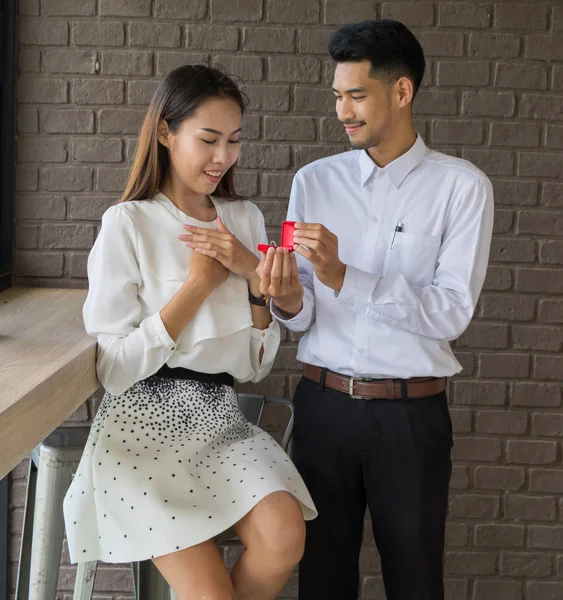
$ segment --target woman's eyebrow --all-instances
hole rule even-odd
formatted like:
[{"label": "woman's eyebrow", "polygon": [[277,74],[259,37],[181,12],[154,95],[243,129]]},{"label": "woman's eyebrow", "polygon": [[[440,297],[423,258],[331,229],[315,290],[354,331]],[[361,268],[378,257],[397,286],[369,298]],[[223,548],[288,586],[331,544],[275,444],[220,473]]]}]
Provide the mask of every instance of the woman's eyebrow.
[{"label": "woman's eyebrow", "polygon": [[[224,134],[220,131],[210,128],[200,128],[200,130],[205,131],[218,135],[222,135]],[[229,135],[233,135],[241,131],[242,128],[238,128],[238,129],[230,133]]]}]

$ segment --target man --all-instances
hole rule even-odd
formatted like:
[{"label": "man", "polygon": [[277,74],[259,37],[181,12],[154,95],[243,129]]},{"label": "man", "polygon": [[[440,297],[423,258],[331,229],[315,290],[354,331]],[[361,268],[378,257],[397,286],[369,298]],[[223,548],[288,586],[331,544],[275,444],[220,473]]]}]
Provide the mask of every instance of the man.
[{"label": "man", "polygon": [[265,259],[261,291],[272,299],[272,313],[292,331],[306,332],[299,344],[298,357],[304,364],[304,375],[295,392],[295,421],[293,457],[317,506],[319,517],[308,523],[305,554],[300,566],[299,600],[356,600],[358,596],[359,559],[365,510],[369,506],[388,600],[443,600],[443,548],[451,463],[452,432],[445,392],[446,378],[462,370],[448,344],[463,332],[471,320],[485,275],[493,223],[493,193],[487,177],[469,162],[429,150],[413,128],[412,103],[423,77],[425,64],[422,48],[406,26],[392,20],[375,20],[345,26],[333,35],[328,49],[336,64],[333,86],[337,113],[355,150],[317,161],[296,173],[291,194],[288,219],[297,221],[294,253],[270,250]]}]

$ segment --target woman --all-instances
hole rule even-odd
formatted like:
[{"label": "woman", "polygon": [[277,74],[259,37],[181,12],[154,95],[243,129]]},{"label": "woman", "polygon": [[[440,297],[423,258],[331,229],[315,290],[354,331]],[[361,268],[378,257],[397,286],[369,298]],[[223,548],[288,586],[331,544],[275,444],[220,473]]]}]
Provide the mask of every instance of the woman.
[{"label": "woman", "polygon": [[[171,72],[155,93],[143,125],[129,181],[121,201],[104,214],[100,233],[90,255],[88,264],[89,292],[84,308],[85,329],[98,340],[97,373],[106,391],[82,459],[64,504],[71,561],[129,562],[151,558],[181,600],[237,598],[252,600],[274,599],[301,557],[304,543],[304,520],[316,517],[315,507],[293,464],[268,434],[245,421],[237,406],[234,381],[258,381],[269,373],[279,344],[279,331],[260,292],[256,246],[265,239],[264,218],[257,208],[234,193],[233,166],[238,157],[244,99],[234,83],[220,72],[201,66],[183,66]],[[231,526],[246,547],[229,576],[213,538]],[[263,260],[273,261],[274,249]]]}]

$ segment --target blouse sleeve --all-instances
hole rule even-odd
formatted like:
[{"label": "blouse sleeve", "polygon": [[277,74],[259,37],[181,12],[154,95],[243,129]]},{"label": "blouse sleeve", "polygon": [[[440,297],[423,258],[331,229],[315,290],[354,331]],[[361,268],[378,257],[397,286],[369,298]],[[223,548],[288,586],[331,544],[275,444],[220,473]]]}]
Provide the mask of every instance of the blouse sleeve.
[{"label": "blouse sleeve", "polygon": [[[265,378],[271,370],[280,344],[280,327],[277,320],[273,319],[267,329],[263,330],[252,327],[251,333],[250,352],[251,364],[254,374],[251,381],[257,382]],[[264,219],[262,212],[256,207],[258,217],[255,221],[253,236],[254,243],[253,252],[259,256],[257,249],[259,243],[268,243]],[[261,361],[260,359],[260,353],[263,347],[263,353]]]},{"label": "blouse sleeve", "polygon": [[97,371],[100,382],[109,393],[117,396],[123,393],[137,382],[150,376],[160,369],[174,352],[176,344],[167,331],[158,312],[141,320],[141,307],[138,297],[138,288],[142,284],[137,258],[135,229],[131,217],[123,207],[118,205],[110,208],[103,216],[101,230],[88,259],[89,290],[83,310],[84,323],[88,334],[96,337],[98,342]]}]

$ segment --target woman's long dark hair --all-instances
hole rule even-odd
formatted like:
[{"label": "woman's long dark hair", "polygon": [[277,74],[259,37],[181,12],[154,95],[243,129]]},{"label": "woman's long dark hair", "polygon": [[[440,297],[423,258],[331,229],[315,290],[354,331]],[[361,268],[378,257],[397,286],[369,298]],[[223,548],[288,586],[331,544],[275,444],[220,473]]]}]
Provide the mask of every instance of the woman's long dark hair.
[{"label": "woman's long dark hair", "polygon": [[[168,171],[170,163],[167,149],[158,141],[158,128],[161,120],[165,120],[171,133],[176,133],[185,119],[193,115],[202,103],[209,98],[231,98],[236,101],[243,114],[245,106],[244,96],[232,79],[218,70],[201,65],[186,65],[171,71],[157,89],[151,102],[138,139],[133,163],[125,190],[120,200],[122,202],[152,198],[159,189]],[[234,186],[233,165],[225,174],[218,185],[215,193],[222,198],[233,200],[242,198],[235,191]]]}]

